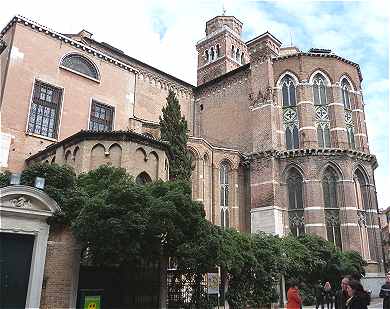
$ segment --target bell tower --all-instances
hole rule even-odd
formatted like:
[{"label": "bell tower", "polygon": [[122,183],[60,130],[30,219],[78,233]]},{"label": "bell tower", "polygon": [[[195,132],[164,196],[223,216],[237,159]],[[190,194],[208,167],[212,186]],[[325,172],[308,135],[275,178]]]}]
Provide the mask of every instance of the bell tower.
[{"label": "bell tower", "polygon": [[197,85],[200,85],[237,68],[250,61],[249,60],[246,44],[241,40],[242,24],[238,19],[233,16],[217,16],[206,22],[206,37],[197,42],[196,48],[198,53]]}]

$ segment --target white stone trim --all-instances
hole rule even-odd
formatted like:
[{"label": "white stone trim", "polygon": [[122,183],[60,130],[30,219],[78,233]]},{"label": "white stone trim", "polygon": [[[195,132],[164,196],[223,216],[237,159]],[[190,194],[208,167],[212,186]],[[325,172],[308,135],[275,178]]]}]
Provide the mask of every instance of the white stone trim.
[{"label": "white stone trim", "polygon": [[266,184],[279,184],[279,182],[271,180],[272,181],[267,181],[256,183],[251,184],[251,185],[249,186],[254,187]]},{"label": "white stone trim", "polygon": [[356,223],[341,223],[340,226],[351,227],[357,227],[360,226]]},{"label": "white stone trim", "polygon": [[297,130],[299,131],[306,130],[318,130],[313,126],[307,126],[305,127],[301,127]]},{"label": "white stone trim", "polygon": [[367,225],[367,228],[375,229],[379,229],[379,225]]},{"label": "white stone trim", "polygon": [[310,224],[305,224],[305,227],[325,227],[325,224],[323,223],[308,223]]},{"label": "white stone trim", "polygon": [[336,106],[340,106],[344,108],[344,104],[343,103],[335,102],[331,102],[333,103],[329,103],[328,106],[334,106],[332,105]]},{"label": "white stone trim", "polygon": [[249,109],[252,111],[259,109],[261,109],[265,107],[271,106],[273,104],[270,103],[269,103],[256,107]]},{"label": "white stone trim", "polygon": [[293,78],[295,85],[295,86],[300,83],[299,82],[298,78],[295,74],[290,71],[288,71],[284,72],[284,73],[280,75],[276,84],[279,85],[280,85],[281,80],[287,75],[291,76]]},{"label": "white stone trim", "polygon": [[363,133],[357,133],[353,134],[356,136],[360,136],[367,137],[367,135]]},{"label": "white stone trim", "polygon": [[313,210],[324,210],[324,207],[314,206],[310,206],[312,207],[306,207],[304,208],[305,212],[307,209],[308,211]]},{"label": "white stone trim", "polygon": [[314,105],[314,102],[310,101],[301,101],[296,104],[297,106],[303,104],[309,104]]},{"label": "white stone trim", "polygon": [[343,131],[347,132],[347,129],[346,128],[336,127],[335,128],[331,128],[330,131]]}]

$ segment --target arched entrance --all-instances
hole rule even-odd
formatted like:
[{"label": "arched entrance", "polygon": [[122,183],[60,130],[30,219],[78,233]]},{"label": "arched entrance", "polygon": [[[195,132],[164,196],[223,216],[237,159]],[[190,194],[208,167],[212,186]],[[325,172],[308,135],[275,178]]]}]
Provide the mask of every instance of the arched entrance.
[{"label": "arched entrance", "polygon": [[5,187],[0,189],[0,214],[1,218],[0,233],[0,258],[1,264],[0,293],[2,296],[0,300],[0,308],[40,308],[40,303],[43,277],[46,254],[47,243],[49,232],[49,226],[46,221],[51,216],[60,209],[56,202],[41,190],[31,187],[19,185]]}]

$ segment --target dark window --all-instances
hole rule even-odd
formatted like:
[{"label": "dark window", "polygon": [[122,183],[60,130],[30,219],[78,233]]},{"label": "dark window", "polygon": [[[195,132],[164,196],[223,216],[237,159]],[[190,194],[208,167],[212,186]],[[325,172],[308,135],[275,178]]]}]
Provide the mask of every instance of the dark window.
[{"label": "dark window", "polygon": [[229,166],[227,162],[223,162],[220,166],[220,197],[221,219],[221,226],[224,227],[229,227],[229,208],[228,210],[229,202],[229,178],[228,180],[229,172]]},{"label": "dark window", "polygon": [[326,105],[327,103],[327,95],[326,82],[324,77],[319,73],[315,75],[313,82],[313,84],[314,104],[319,105]]},{"label": "dark window", "polygon": [[350,148],[355,149],[355,143],[354,132],[353,127],[347,127],[347,131],[348,143]]},{"label": "dark window", "polygon": [[140,173],[136,178],[136,183],[140,185],[144,185],[148,183],[152,182],[152,180],[148,173],[144,172]]},{"label": "dark window", "polygon": [[34,87],[33,95],[29,117],[28,132],[52,138],[57,138],[58,125],[61,106],[62,90],[39,81],[36,81]]},{"label": "dark window", "polygon": [[61,63],[62,66],[90,77],[94,79],[99,79],[99,75],[95,65],[88,59],[85,57],[78,54],[72,54],[65,56]]},{"label": "dark window", "polygon": [[220,46],[218,43],[216,46],[216,54],[217,58],[220,57]]},{"label": "dark window", "polygon": [[95,101],[92,101],[89,128],[90,130],[99,131],[111,131],[112,129],[114,112],[114,108],[113,107],[102,104]]},{"label": "dark window", "polygon": [[283,103],[284,108],[285,107],[290,106],[295,106],[296,104],[296,91],[294,81],[291,76],[287,75],[281,80],[282,89]]},{"label": "dark window", "polygon": [[285,132],[286,136],[286,145],[288,150],[297,149],[299,149],[299,136],[298,127],[295,125],[292,126],[294,127],[287,127]]},{"label": "dark window", "polygon": [[347,109],[351,109],[351,105],[350,90],[350,85],[348,81],[344,78],[341,83],[342,91],[342,98],[344,106]]},{"label": "dark window", "polygon": [[289,224],[291,233],[296,236],[302,235],[305,233],[304,222],[303,192],[303,179],[299,172],[295,169],[291,169],[291,170],[287,179],[288,200],[289,206]]},{"label": "dark window", "polygon": [[338,208],[337,189],[337,183],[338,179],[337,175],[332,169],[328,168],[325,172],[323,177],[322,182],[324,201],[324,207],[327,208]]},{"label": "dark window", "polygon": [[321,148],[330,148],[330,130],[328,126],[326,124],[323,128],[321,125],[318,125],[317,128],[317,134],[319,146]]}]

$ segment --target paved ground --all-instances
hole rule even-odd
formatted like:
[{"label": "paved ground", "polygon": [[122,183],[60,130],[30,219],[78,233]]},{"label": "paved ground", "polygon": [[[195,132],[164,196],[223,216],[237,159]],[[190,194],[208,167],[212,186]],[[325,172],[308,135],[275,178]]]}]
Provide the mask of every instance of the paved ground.
[{"label": "paved ground", "polygon": [[[373,298],[372,300],[371,298],[371,303],[369,307],[369,309],[381,309],[383,308],[382,304],[383,300],[379,298]],[[302,307],[305,309],[313,309],[316,307],[304,306],[306,307]]]}]

